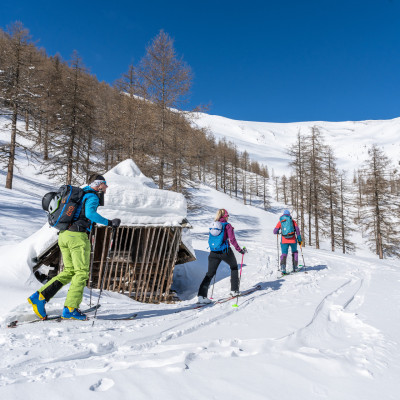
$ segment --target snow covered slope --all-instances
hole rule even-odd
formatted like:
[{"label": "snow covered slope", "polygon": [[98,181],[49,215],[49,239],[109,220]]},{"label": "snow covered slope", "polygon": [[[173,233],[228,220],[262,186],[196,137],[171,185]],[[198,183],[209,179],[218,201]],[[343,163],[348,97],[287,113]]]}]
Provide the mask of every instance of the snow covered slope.
[{"label": "snow covered slope", "polygon": [[[103,293],[99,315],[123,315],[136,311],[139,317],[133,321],[96,321],[93,328],[90,322],[42,322],[13,329],[6,328],[6,323],[12,319],[29,320],[34,318],[25,297],[40,286],[38,282],[21,280],[21,271],[8,271],[6,257],[2,251],[0,276],[15,273],[10,291],[11,278],[0,283],[0,288],[4,300],[0,313],[0,398],[5,399],[25,399],[49,396],[54,399],[85,398],[186,399],[307,399],[396,399],[399,387],[398,378],[400,367],[399,321],[396,317],[400,304],[398,289],[400,273],[397,263],[369,257],[346,256],[322,250],[303,249],[308,271],[277,280],[277,260],[276,239],[271,233],[279,215],[248,206],[210,188],[203,186],[192,191],[198,208],[188,216],[194,227],[193,241],[198,261],[175,268],[174,285],[183,301],[172,305],[150,305],[138,303],[111,292]],[[249,250],[244,259],[241,288],[246,289],[258,284],[262,289],[240,300],[236,310],[230,302],[193,310],[198,287],[207,269],[207,228],[217,207],[227,207],[240,245],[246,245]],[[213,298],[225,297],[229,290],[229,267],[222,263],[217,274]],[[48,305],[49,314],[60,312],[68,289],[64,287]],[[89,301],[89,294],[86,290],[83,305]]]},{"label": "snow covered slope", "polygon": [[371,144],[375,143],[382,147],[396,165],[400,160],[400,118],[388,120],[351,121],[341,122],[327,122],[319,121],[288,123],[276,123],[241,121],[234,120],[219,116],[197,113],[195,115],[194,124],[201,128],[207,128],[219,139],[225,138],[229,141],[236,143],[240,151],[247,151],[252,159],[265,164],[278,175],[288,174],[288,162],[287,147],[296,141],[297,133],[308,134],[313,126],[318,127],[325,138],[327,144],[331,145],[338,160],[338,168],[352,172],[359,167],[368,156],[367,152]]},{"label": "snow covered slope", "polygon": [[[26,165],[16,175],[15,190],[3,190],[5,173],[0,174],[0,291],[1,295],[0,320],[0,396],[1,400],[50,398],[55,399],[155,399],[176,400],[209,399],[294,400],[327,399],[354,400],[397,399],[400,386],[400,322],[398,317],[400,270],[396,261],[381,261],[366,251],[355,257],[306,247],[304,253],[307,272],[277,279],[277,240],[271,232],[284,205],[274,204],[271,212],[249,206],[203,185],[191,191],[196,205],[187,217],[194,227],[192,235],[198,261],[176,267],[173,285],[183,301],[175,304],[150,305],[138,303],[116,293],[103,292],[99,316],[139,313],[135,321],[115,321],[97,320],[92,328],[91,321],[38,322],[11,329],[6,327],[9,320],[27,321],[35,318],[25,298],[41,285],[31,277],[29,268],[15,268],[15,260],[26,255],[23,251],[42,245],[40,236],[22,249],[19,242],[41,227],[45,219],[40,210],[40,197],[53,185]],[[248,248],[249,253],[245,255],[241,283],[242,290],[260,285],[261,289],[239,300],[239,308],[233,308],[231,302],[194,309],[198,287],[207,269],[207,230],[216,210],[221,207],[228,208],[239,244]],[[230,288],[228,265],[221,264],[217,273],[213,295],[216,299],[225,297]],[[47,306],[49,314],[58,314],[62,308],[67,290],[65,286]],[[284,153],[275,145],[276,157],[284,159]],[[82,309],[89,301],[89,292],[85,291]],[[242,257],[236,252],[238,264]]]}]

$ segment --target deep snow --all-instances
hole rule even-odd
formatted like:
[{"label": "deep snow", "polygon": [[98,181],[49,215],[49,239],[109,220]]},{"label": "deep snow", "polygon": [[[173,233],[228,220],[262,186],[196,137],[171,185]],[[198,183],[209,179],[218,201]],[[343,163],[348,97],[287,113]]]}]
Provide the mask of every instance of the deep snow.
[{"label": "deep snow", "polygon": [[[379,260],[359,243],[358,254],[353,256],[305,247],[304,253],[308,273],[301,273],[277,279],[277,243],[272,231],[284,206],[274,203],[270,212],[250,206],[205,186],[193,190],[193,200],[198,206],[187,216],[193,227],[192,235],[197,261],[175,268],[174,286],[183,301],[175,304],[148,305],[139,303],[113,292],[103,292],[99,315],[138,312],[138,320],[117,322],[97,320],[93,328],[90,323],[74,321],[42,322],[13,329],[6,328],[7,321],[17,318],[24,320],[35,318],[25,298],[41,285],[30,274],[24,249],[43,245],[40,230],[32,244],[28,236],[42,227],[45,218],[40,209],[40,197],[53,186],[44,176],[36,175],[32,165],[18,173],[13,191],[3,190],[5,174],[0,175],[0,229],[2,244],[0,248],[0,291],[3,297],[0,312],[0,399],[72,398],[103,399],[123,398],[146,399],[275,399],[279,400],[306,399],[397,399],[400,386],[398,379],[400,371],[400,323],[397,317],[400,304],[399,284],[400,276],[397,260]],[[234,309],[231,302],[195,310],[189,310],[196,301],[197,289],[207,269],[207,229],[216,210],[221,207],[227,208],[239,243],[250,251],[244,258],[241,288],[246,289],[260,283],[262,289],[239,300],[239,307]],[[229,291],[229,266],[221,264],[216,277],[214,298],[224,297]],[[49,314],[61,311],[67,288],[63,288],[47,306]],[[86,290],[82,308],[89,301]],[[236,252],[238,263],[242,257]]]}]

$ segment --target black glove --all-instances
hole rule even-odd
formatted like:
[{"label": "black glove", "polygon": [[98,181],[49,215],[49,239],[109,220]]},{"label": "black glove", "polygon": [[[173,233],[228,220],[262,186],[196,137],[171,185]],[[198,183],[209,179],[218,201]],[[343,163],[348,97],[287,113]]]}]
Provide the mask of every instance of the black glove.
[{"label": "black glove", "polygon": [[246,248],[247,247],[243,247],[240,251],[239,253],[242,254],[244,254],[248,252]]},{"label": "black glove", "polygon": [[113,227],[111,228],[116,228],[120,226],[121,222],[121,220],[117,218],[116,219],[110,220],[108,220],[108,226]]}]

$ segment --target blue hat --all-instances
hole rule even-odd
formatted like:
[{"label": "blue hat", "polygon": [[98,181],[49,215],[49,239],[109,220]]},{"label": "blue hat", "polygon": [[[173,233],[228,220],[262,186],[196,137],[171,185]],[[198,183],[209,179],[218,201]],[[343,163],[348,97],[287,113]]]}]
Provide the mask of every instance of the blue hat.
[{"label": "blue hat", "polygon": [[284,210],[283,215],[290,215],[290,211],[288,210]]}]

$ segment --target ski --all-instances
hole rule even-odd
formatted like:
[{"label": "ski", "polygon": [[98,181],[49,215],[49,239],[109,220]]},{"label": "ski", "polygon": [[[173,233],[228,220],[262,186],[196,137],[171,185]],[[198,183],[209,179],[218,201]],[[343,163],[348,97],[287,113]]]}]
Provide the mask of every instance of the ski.
[{"label": "ski", "polygon": [[[11,321],[7,326],[9,328],[14,328],[18,326],[23,325],[39,322],[50,321],[55,321],[59,322],[62,320],[61,315],[61,314],[57,315],[48,316],[44,319],[38,319],[27,321],[23,321],[19,322],[18,320]],[[81,311],[83,314],[89,313],[94,311],[100,307],[100,305],[96,305]]]},{"label": "ski", "polygon": [[300,272],[308,273],[309,272],[305,271],[304,266],[299,266],[299,267],[296,271],[292,271],[284,273],[281,272],[281,277],[283,277],[299,273]]},{"label": "ski", "polygon": [[189,309],[199,309],[204,307],[213,305],[217,304],[221,304],[237,298],[238,297],[246,296],[256,291],[261,289],[261,285],[258,285],[250,289],[246,290],[242,292],[237,296],[230,296],[226,298],[219,299],[210,303],[202,303],[200,304],[198,303],[193,307]]},{"label": "ski", "polygon": [[300,265],[298,269],[296,270],[298,271],[294,271],[291,273],[297,273],[301,272],[308,273],[305,269],[306,268],[302,265]]},{"label": "ski", "polygon": [[117,317],[119,316],[105,315],[100,315],[95,318],[98,320],[119,321],[128,320],[133,320],[137,318],[138,314],[137,313],[133,313],[125,316]]},{"label": "ski", "polygon": [[231,296],[227,298],[221,299],[216,301],[217,304],[225,303],[226,302],[237,298],[238,297],[246,296],[256,291],[261,289],[261,285],[258,285],[253,288],[246,290],[235,296]]}]

